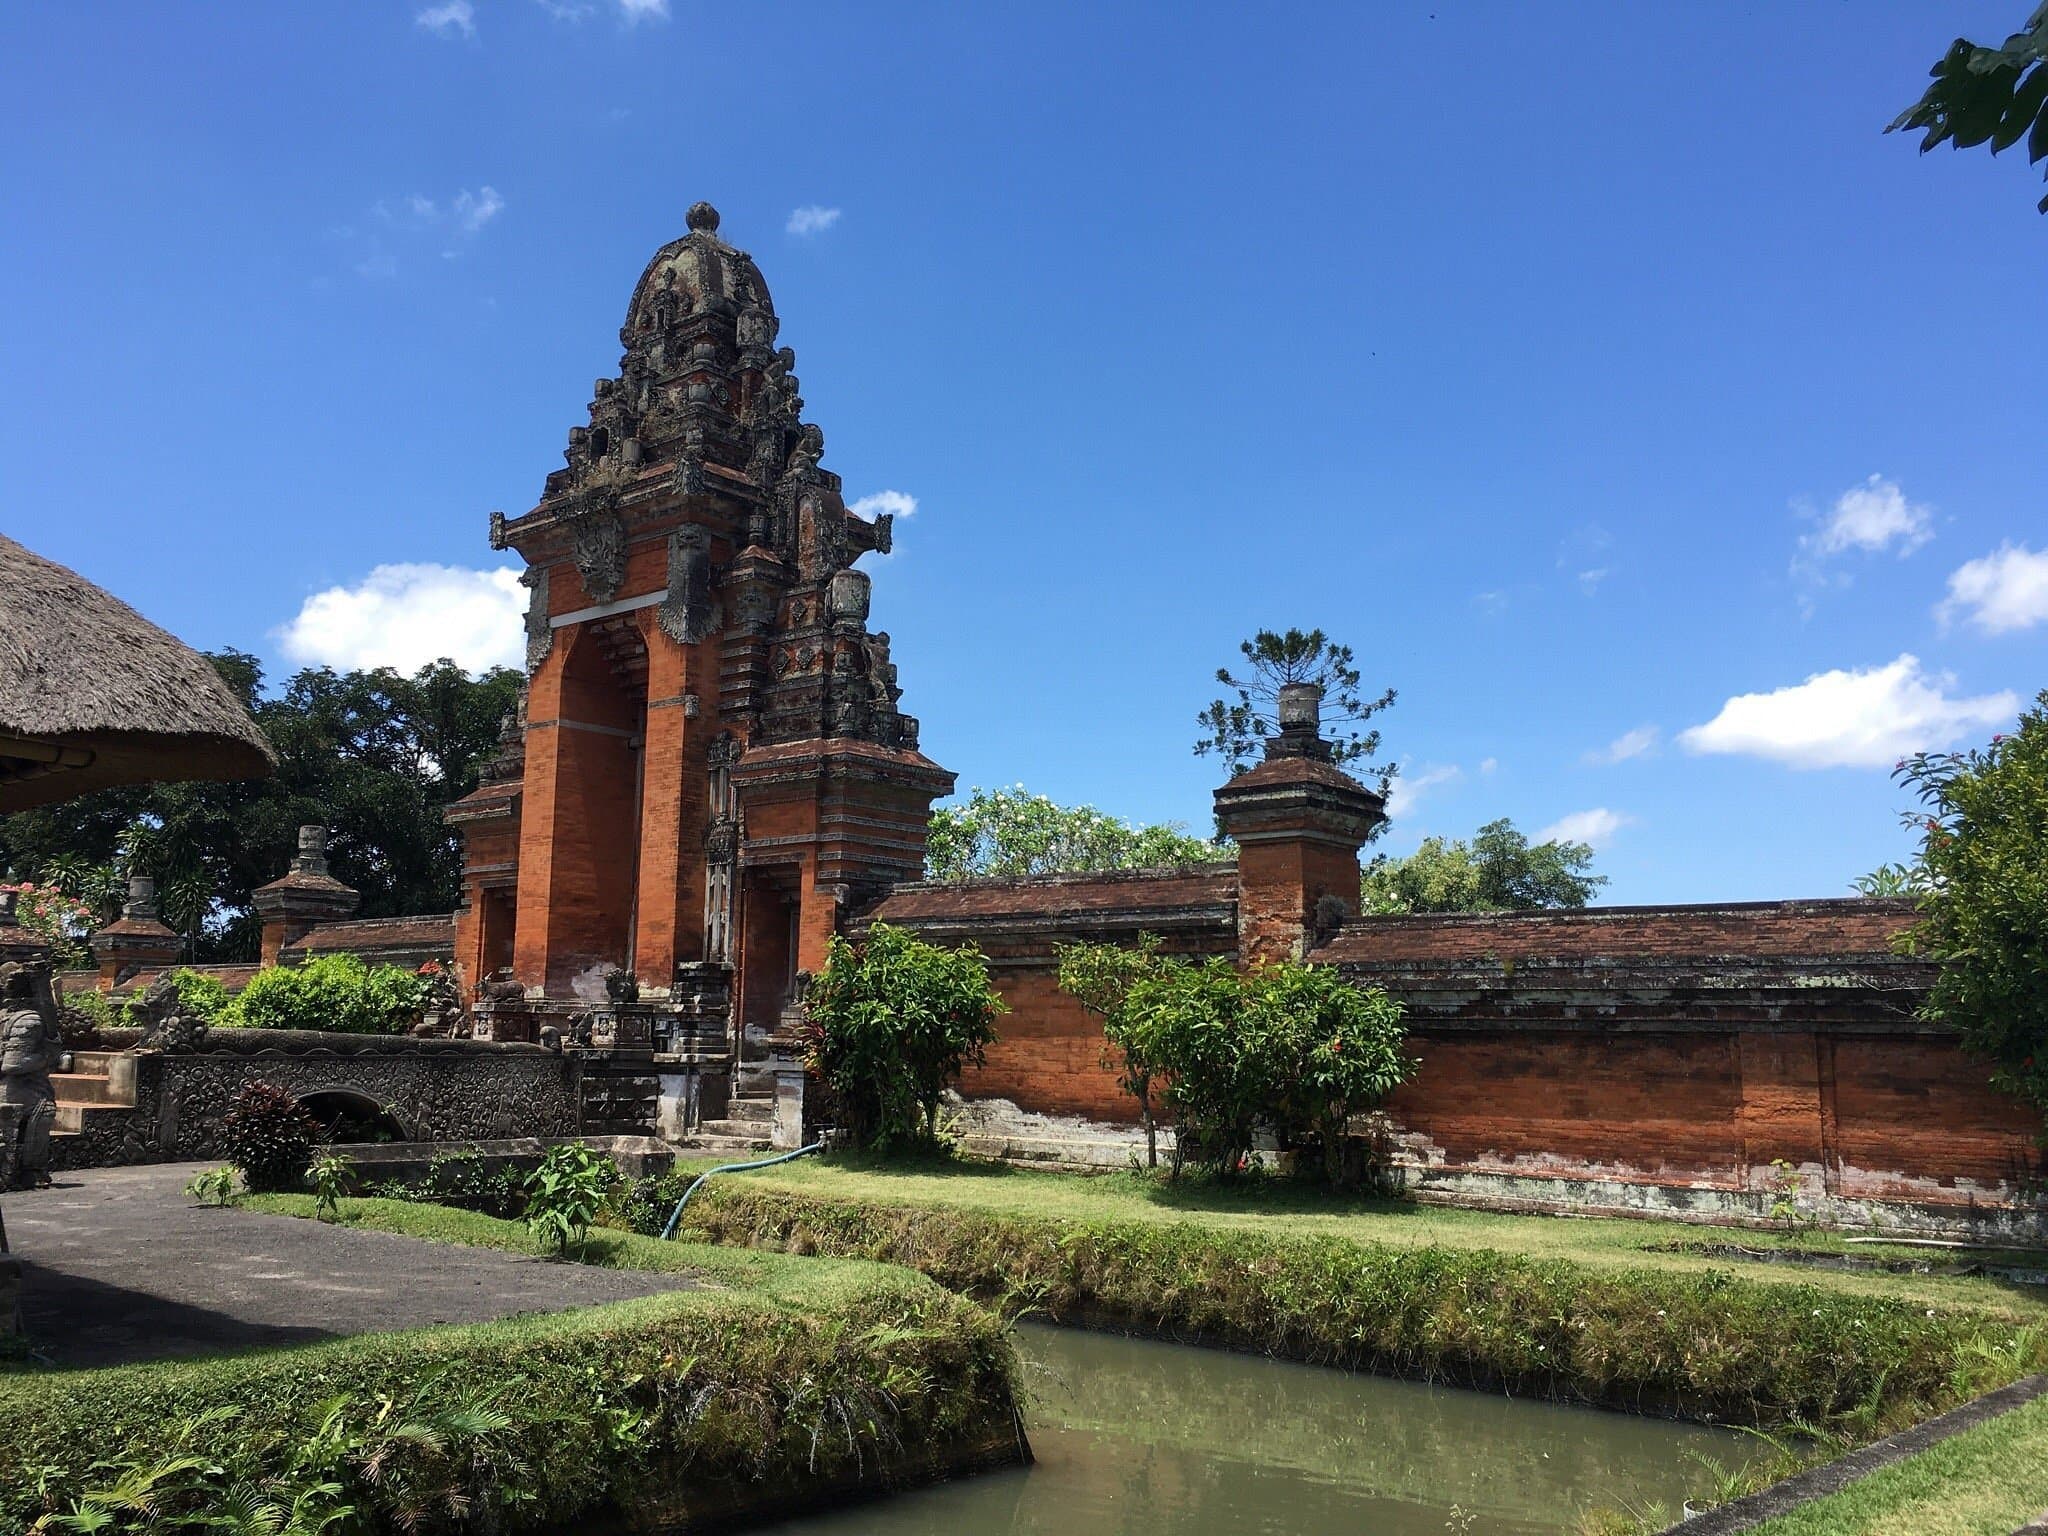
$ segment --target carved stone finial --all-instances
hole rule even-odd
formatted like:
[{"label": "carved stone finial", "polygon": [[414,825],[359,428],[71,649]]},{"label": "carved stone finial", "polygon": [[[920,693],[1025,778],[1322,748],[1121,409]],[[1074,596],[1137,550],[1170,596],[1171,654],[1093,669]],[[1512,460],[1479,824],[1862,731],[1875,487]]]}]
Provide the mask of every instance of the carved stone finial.
[{"label": "carved stone finial", "polygon": [[159,917],[154,878],[138,874],[131,874],[128,880],[128,894],[123,910],[123,917],[134,920],[155,920]]},{"label": "carved stone finial", "polygon": [[327,855],[328,829],[322,824],[307,824],[299,826],[297,835],[298,851],[294,864],[295,870],[300,873],[325,876],[329,873]]},{"label": "carved stone finial", "polygon": [[687,226],[690,231],[715,234],[721,222],[718,210],[706,201],[698,201],[689,208],[686,217]]}]

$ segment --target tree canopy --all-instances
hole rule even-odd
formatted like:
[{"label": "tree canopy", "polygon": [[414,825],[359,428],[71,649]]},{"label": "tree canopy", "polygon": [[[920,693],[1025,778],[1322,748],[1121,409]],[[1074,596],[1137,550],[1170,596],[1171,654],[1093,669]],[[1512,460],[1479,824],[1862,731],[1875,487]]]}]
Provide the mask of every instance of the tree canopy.
[{"label": "tree canopy", "polygon": [[[2048,0],[2044,0],[2022,29],[1996,48],[1957,38],[1930,70],[1933,81],[1918,102],[1899,115],[1885,131],[1923,130],[1922,154],[1947,141],[1959,150],[1987,143],[1994,156],[2024,139],[2030,164],[2048,159]],[[2048,195],[2037,206],[2048,214]]]},{"label": "tree canopy", "polygon": [[1242,677],[1226,667],[1217,669],[1216,680],[1235,696],[1213,700],[1196,718],[1202,733],[1193,747],[1196,755],[1218,755],[1228,763],[1232,775],[1246,771],[1261,757],[1264,740],[1279,730],[1278,703],[1280,688],[1294,683],[1321,687],[1323,736],[1332,743],[1337,764],[1362,763],[1352,771],[1366,779],[1376,778],[1384,796],[1395,771],[1390,766],[1365,763],[1380,747],[1380,732],[1365,723],[1396,701],[1393,688],[1369,700],[1359,692],[1361,678],[1350,647],[1333,643],[1321,629],[1284,631],[1261,630],[1239,646],[1244,662]]},{"label": "tree canopy", "polygon": [[985,876],[1015,876],[1125,869],[1165,868],[1233,859],[1234,848],[1194,836],[1175,823],[1141,825],[1125,822],[1089,806],[1063,807],[1020,786],[993,791],[975,787],[964,804],[944,805],[934,810],[927,842],[927,878],[943,881]]},{"label": "tree canopy", "polygon": [[1376,857],[1364,870],[1361,897],[1363,911],[1382,913],[1469,912],[1583,907],[1609,880],[1591,872],[1594,851],[1589,844],[1559,840],[1533,844],[1505,817],[1482,826],[1471,841],[1430,837],[1406,858]]},{"label": "tree canopy", "polygon": [[2043,691],[2012,734],[1996,736],[1988,747],[1961,753],[1921,753],[1899,763],[1894,776],[1916,790],[1922,807],[1904,818],[1920,838],[1916,875],[1906,886],[1917,893],[1923,918],[1911,938],[1911,946],[1940,965],[1921,1013],[1958,1028],[1966,1045],[1993,1062],[1993,1082],[2048,1114],[2048,691]]},{"label": "tree canopy", "polygon": [[328,825],[334,876],[360,891],[366,918],[450,910],[459,897],[460,842],[442,822],[443,807],[476,787],[478,772],[497,745],[500,721],[516,704],[519,674],[502,668],[475,678],[445,659],[407,676],[390,669],[367,671],[301,670],[274,696],[264,696],[258,658],[228,649],[210,658],[253,715],[278,754],[279,768],[268,780],[125,787],[0,818],[0,864],[19,877],[57,879],[103,905],[118,898],[104,873],[111,868],[154,876],[166,922],[193,938],[194,958],[253,958],[257,929],[249,894],[288,869],[301,823]]}]

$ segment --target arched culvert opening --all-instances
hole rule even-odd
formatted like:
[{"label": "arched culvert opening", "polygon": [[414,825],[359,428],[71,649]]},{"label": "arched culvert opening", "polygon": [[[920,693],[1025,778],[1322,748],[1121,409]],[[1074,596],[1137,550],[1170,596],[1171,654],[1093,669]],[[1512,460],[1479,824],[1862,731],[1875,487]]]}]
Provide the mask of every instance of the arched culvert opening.
[{"label": "arched culvert opening", "polygon": [[325,1143],[401,1142],[409,1139],[405,1129],[388,1110],[366,1095],[342,1090],[328,1090],[300,1096],[299,1101],[320,1126],[320,1140]]}]

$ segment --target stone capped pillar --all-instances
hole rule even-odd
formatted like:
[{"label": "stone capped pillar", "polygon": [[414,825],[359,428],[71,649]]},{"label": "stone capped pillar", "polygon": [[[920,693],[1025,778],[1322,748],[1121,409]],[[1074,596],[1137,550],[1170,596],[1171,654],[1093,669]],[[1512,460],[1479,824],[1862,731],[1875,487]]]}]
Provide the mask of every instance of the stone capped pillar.
[{"label": "stone capped pillar", "polygon": [[1308,683],[1283,686],[1279,698],[1280,731],[1265,742],[1265,760],[1215,791],[1214,804],[1219,829],[1239,845],[1239,963],[1266,964],[1299,957],[1313,944],[1316,931],[1358,911],[1360,892],[1359,849],[1385,818],[1383,798],[1334,765],[1332,744],[1320,737],[1321,689]]},{"label": "stone capped pillar", "polygon": [[104,992],[122,984],[141,970],[174,964],[182,955],[182,939],[160,920],[153,878],[131,874],[128,883],[128,896],[120,918],[92,935],[89,942],[98,967],[98,989]]},{"label": "stone capped pillar", "polygon": [[254,890],[251,903],[261,920],[261,964],[276,965],[283,948],[298,941],[319,924],[343,919],[355,913],[360,894],[329,875],[327,859],[327,828],[319,825],[304,825],[298,831],[298,853],[291,870],[281,878]]}]

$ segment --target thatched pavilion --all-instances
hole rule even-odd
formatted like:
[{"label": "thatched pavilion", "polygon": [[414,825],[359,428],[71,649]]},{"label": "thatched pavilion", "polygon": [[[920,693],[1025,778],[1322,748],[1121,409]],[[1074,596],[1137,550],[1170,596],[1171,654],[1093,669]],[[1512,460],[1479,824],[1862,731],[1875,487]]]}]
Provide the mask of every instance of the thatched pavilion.
[{"label": "thatched pavilion", "polygon": [[67,799],[111,785],[192,779],[229,780],[265,776],[275,765],[274,755],[249,714],[207,660],[100,588],[0,534],[0,813]]}]

